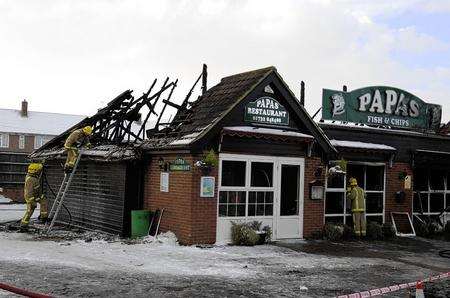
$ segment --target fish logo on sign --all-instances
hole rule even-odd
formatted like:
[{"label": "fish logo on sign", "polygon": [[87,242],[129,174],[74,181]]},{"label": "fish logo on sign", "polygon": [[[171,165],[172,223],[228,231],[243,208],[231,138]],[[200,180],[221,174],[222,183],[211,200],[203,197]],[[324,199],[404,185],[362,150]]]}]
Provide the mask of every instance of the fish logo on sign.
[{"label": "fish logo on sign", "polygon": [[332,105],[332,116],[343,115],[341,114],[345,113],[345,100],[342,94],[338,93],[331,95]]}]

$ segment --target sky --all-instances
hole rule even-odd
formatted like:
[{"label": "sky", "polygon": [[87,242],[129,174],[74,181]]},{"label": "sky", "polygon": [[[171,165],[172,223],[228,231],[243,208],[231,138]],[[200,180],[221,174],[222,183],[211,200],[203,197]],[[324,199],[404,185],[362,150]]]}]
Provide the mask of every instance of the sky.
[{"label": "sky", "polygon": [[83,0],[34,1],[0,0],[0,80],[2,89],[0,103],[0,108],[19,108],[21,100],[28,99],[30,110],[91,115],[124,90],[131,89],[138,96],[145,92],[155,77],[161,82],[168,76],[173,80],[178,78],[180,83],[173,96],[174,101],[180,102],[201,71],[202,63],[208,64],[208,86],[213,86],[224,76],[273,65],[297,96],[300,91],[300,81],[306,81],[306,109],[313,115],[321,105],[322,88],[341,89],[344,84],[351,90],[366,86],[381,85],[394,86],[409,91],[425,101],[443,106],[443,121],[450,121],[450,1],[392,0],[331,1],[323,0],[312,1],[218,0],[153,1]]}]

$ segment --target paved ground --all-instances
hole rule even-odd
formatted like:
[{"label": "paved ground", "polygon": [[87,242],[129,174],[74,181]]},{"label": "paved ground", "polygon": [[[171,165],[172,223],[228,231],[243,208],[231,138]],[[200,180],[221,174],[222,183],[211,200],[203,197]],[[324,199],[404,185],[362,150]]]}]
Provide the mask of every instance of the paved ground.
[{"label": "paved ground", "polygon": [[[247,247],[217,247],[201,249],[193,247],[137,245],[128,245],[120,243],[94,242],[90,243],[38,241],[11,233],[0,233],[1,245],[17,246],[16,250],[1,249],[5,252],[0,258],[0,281],[41,292],[63,297],[150,297],[294,297],[326,297],[417,280],[433,274],[450,271],[450,260],[438,257],[438,250],[450,247],[449,242],[432,241],[421,239],[400,239],[390,242],[359,242],[333,243],[322,241],[282,243],[251,248]],[[450,280],[427,286],[426,290],[434,297],[450,297]],[[54,248],[57,257],[54,261],[45,256],[44,249]],[[405,297],[406,292],[402,291],[388,297]],[[34,246],[37,250],[27,253],[23,252]],[[64,251],[70,259],[64,261]],[[0,291],[0,296],[10,294]]]}]

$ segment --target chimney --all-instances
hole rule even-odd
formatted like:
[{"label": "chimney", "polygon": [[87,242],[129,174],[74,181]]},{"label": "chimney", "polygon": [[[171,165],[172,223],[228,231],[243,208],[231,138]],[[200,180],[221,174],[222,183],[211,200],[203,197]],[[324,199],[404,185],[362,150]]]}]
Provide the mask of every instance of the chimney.
[{"label": "chimney", "polygon": [[24,117],[28,117],[28,102],[24,99],[21,104],[21,116]]},{"label": "chimney", "polygon": [[347,92],[347,86],[345,85],[343,85],[343,91],[346,92]]}]

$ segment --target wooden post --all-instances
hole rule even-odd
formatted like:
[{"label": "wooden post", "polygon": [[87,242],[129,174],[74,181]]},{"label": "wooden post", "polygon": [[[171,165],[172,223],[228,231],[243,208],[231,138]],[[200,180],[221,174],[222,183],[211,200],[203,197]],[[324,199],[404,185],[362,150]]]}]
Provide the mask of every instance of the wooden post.
[{"label": "wooden post", "polygon": [[305,103],[305,85],[304,81],[301,81],[300,99],[300,103],[303,107]]},{"label": "wooden post", "polygon": [[206,93],[207,89],[207,65],[205,64],[203,64],[202,75],[202,95]]}]

